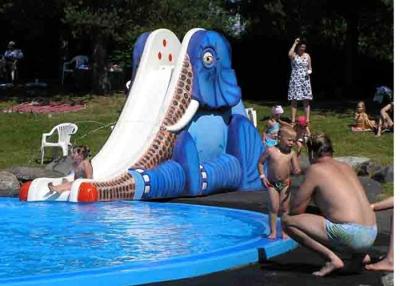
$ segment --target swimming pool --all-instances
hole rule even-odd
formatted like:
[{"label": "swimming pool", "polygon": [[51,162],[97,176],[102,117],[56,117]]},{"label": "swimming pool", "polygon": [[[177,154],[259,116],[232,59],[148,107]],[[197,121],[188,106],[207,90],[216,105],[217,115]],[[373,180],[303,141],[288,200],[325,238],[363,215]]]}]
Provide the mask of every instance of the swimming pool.
[{"label": "swimming pool", "polygon": [[130,285],[190,277],[257,262],[260,249],[266,252],[268,256],[274,256],[295,247],[294,241],[269,241],[262,235],[269,232],[265,215],[253,212],[222,208],[180,204],[127,201],[85,204],[57,203],[46,202],[34,203],[22,203],[12,198],[0,198],[0,284],[13,285],[71,285],[72,283],[82,285]]}]

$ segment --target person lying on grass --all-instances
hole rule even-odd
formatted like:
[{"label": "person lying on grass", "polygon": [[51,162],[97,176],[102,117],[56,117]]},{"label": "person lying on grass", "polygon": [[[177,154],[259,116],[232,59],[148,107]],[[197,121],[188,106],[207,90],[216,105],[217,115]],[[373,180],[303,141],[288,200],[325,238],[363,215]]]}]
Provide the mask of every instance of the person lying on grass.
[{"label": "person lying on grass", "polygon": [[[357,266],[361,269],[366,254],[375,241],[377,234],[376,217],[368,201],[365,191],[351,166],[333,159],[333,148],[330,138],[324,134],[311,135],[307,145],[311,165],[306,172],[304,181],[297,190],[293,192],[290,203],[289,213],[282,216],[283,228],[288,235],[302,245],[320,254],[326,261],[325,265],[318,271],[314,272],[314,276],[324,276],[336,270],[344,267],[344,263],[335,252],[344,252],[352,255],[352,266]],[[304,213],[311,199],[321,211],[322,215]]]},{"label": "person lying on grass", "polygon": [[351,129],[354,132],[371,131],[375,130],[377,126],[375,121],[370,119],[366,111],[365,103],[363,101],[359,101],[357,105],[356,111],[354,117],[354,123]]},{"label": "person lying on grass", "polygon": [[[75,146],[72,151],[73,166],[74,172],[74,180],[82,178],[92,179],[93,175],[93,169],[91,164],[88,158],[90,154],[90,149],[86,146]],[[59,185],[54,185],[51,183],[48,184],[50,191],[55,192],[61,193],[66,191],[70,191],[73,182],[66,181]]]}]

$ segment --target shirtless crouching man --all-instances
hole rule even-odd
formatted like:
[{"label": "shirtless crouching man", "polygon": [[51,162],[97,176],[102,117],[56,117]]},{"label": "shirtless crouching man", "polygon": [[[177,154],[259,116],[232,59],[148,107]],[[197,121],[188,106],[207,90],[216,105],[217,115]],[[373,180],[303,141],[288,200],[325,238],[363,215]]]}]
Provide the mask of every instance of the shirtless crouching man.
[{"label": "shirtless crouching man", "polygon": [[[325,276],[333,271],[344,267],[344,263],[332,250],[351,253],[355,263],[358,258],[361,267],[362,259],[373,244],[377,235],[376,218],[371,208],[363,188],[355,173],[349,165],[337,161],[332,158],[333,148],[330,140],[325,134],[319,134],[311,137],[308,144],[311,167],[307,170],[304,181],[297,191],[293,192],[290,203],[290,213],[282,217],[283,227],[288,234],[299,243],[323,256],[328,261],[321,269],[312,275]],[[312,198],[322,212],[322,216],[305,213],[306,208]]]}]

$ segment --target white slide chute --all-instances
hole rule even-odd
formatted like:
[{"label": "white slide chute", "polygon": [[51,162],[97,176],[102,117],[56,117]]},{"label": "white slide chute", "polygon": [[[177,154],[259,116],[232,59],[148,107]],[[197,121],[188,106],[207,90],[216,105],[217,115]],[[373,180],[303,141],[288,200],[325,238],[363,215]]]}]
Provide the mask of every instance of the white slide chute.
[{"label": "white slide chute", "polygon": [[[188,44],[186,40],[183,55],[181,51],[181,43],[172,31],[165,29],[160,29],[150,33],[146,42],[133,85],[130,90],[129,95],[118,121],[105,144],[92,160],[93,170],[93,180],[103,180],[111,179],[119,174],[127,171],[146,151],[160,129],[162,121],[170,104],[178,77],[178,72],[175,67],[182,65]],[[85,181],[93,181],[86,179],[79,179],[73,182],[71,192],[67,191],[60,195],[50,192],[47,184],[51,182],[55,185],[60,184],[63,178],[37,178],[30,184],[27,201],[42,201],[46,200],[65,201],[77,201],[77,195],[80,184]],[[72,181],[72,175],[67,178]],[[193,28],[192,33],[198,30]]]}]

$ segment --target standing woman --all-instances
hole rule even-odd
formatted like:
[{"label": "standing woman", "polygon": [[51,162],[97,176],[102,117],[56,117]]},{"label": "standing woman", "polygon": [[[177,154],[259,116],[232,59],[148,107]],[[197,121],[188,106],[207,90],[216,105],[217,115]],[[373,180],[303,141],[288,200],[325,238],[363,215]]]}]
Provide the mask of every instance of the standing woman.
[{"label": "standing woman", "polygon": [[305,52],[306,48],[306,43],[297,38],[290,49],[288,54],[291,61],[291,68],[292,68],[288,92],[288,100],[291,101],[291,121],[293,126],[295,123],[297,108],[297,101],[303,101],[303,104],[307,125],[310,121],[310,102],[313,98],[310,80],[310,75],[312,72],[311,62],[311,58],[309,54]]}]

